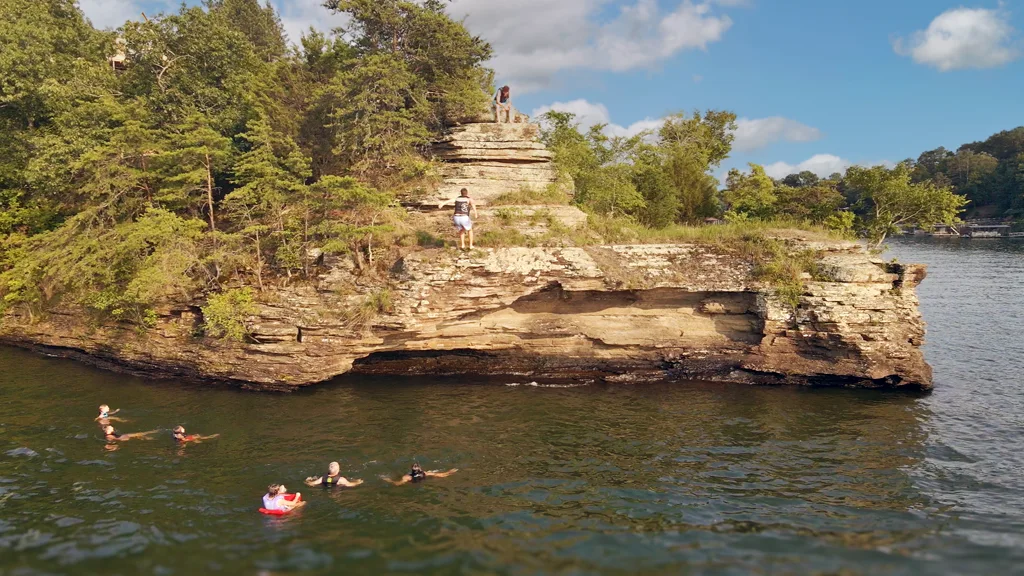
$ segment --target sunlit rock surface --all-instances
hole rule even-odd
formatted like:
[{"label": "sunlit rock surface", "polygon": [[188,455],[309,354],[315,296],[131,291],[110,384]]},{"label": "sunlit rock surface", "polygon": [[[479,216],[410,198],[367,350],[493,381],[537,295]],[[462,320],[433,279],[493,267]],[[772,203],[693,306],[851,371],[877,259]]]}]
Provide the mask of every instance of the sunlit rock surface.
[{"label": "sunlit rock surface", "polygon": [[[369,283],[344,265],[325,270],[316,286],[278,288],[265,295],[258,314],[246,320],[251,340],[238,344],[198,336],[202,322],[200,302],[164,307],[154,328],[141,334],[131,327],[93,324],[73,311],[55,311],[36,321],[13,313],[0,326],[0,340],[143,375],[227,380],[264,388],[286,388],[323,381],[344,373],[513,375],[541,378],[627,380],[696,379],[746,383],[931,388],[931,372],[920,351],[925,331],[914,290],[925,274],[922,266],[885,264],[851,242],[812,245],[823,252],[821,267],[829,281],[808,281],[795,309],[751,276],[752,266],[736,249],[698,245],[649,245],[567,248],[478,249],[470,252],[440,249],[415,252],[398,261],[386,278]],[[385,284],[391,307],[375,316],[363,313],[368,294],[378,293]]]}]

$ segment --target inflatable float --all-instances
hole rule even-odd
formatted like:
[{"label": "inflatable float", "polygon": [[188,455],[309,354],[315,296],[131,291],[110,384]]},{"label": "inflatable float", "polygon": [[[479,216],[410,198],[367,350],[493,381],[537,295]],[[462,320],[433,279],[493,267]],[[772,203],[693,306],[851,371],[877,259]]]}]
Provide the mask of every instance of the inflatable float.
[{"label": "inflatable float", "polygon": [[[289,510],[270,510],[262,507],[259,508],[259,512],[266,515],[280,516],[288,514],[296,508]],[[301,496],[297,497],[299,495],[293,494],[284,494],[283,498],[288,501],[297,502],[301,501]]]}]

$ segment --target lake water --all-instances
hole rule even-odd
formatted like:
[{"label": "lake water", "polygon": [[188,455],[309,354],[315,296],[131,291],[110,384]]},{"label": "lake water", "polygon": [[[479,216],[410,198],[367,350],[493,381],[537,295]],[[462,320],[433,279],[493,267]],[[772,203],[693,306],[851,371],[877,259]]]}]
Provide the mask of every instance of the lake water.
[{"label": "lake water", "polygon": [[[898,240],[886,256],[930,265],[930,276],[918,290],[929,329],[926,355],[935,368],[936,390],[928,395],[868,391],[761,388],[719,384],[599,385],[559,388],[452,380],[346,379],[290,395],[272,395],[134,379],[11,349],[0,349],[0,574],[317,574],[321,573],[514,574],[1009,574],[1024,571],[1024,343],[1024,245],[1005,240]],[[310,504],[290,517],[272,518],[256,513],[262,495],[271,481],[302,490]],[[100,402],[122,408],[120,431],[164,430],[153,440],[107,445],[92,418]],[[304,477],[322,473],[330,460],[340,460],[344,475],[367,480],[359,488],[330,492],[300,486]],[[394,488],[378,477],[403,473],[414,459],[429,469],[458,467],[455,476]],[[180,422],[192,433],[221,433],[219,440],[180,448],[173,445],[168,430]]]}]

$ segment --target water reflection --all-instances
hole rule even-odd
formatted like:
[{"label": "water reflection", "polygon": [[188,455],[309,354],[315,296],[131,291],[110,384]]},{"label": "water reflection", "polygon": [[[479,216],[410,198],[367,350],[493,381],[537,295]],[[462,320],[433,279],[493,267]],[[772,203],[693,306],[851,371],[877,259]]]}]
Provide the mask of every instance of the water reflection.
[{"label": "water reflection", "polygon": [[[163,382],[147,383],[12,350],[0,350],[0,572],[58,572],[251,573],[255,571],[473,573],[871,573],[1009,573],[1024,561],[1020,437],[1024,404],[1017,386],[1024,361],[1014,340],[998,337],[962,310],[984,311],[1000,331],[1018,322],[1020,252],[970,254],[943,246],[909,245],[892,250],[902,260],[932,262],[931,276],[921,287],[922,308],[931,327],[927,355],[936,368],[937,392],[921,396],[866,391],[759,388],[696,383],[633,386],[595,385],[564,389],[446,380],[349,379],[290,395],[261,395]],[[302,490],[311,504],[292,517],[270,518],[254,513],[268,482],[296,485],[334,460],[367,483],[353,490]],[[122,407],[134,430],[163,429],[153,442],[128,442],[109,453],[91,418],[101,401]],[[396,489],[378,479],[404,472],[414,459],[429,469],[459,467],[456,475]],[[170,438],[175,424],[222,434],[218,441],[180,448]]]}]

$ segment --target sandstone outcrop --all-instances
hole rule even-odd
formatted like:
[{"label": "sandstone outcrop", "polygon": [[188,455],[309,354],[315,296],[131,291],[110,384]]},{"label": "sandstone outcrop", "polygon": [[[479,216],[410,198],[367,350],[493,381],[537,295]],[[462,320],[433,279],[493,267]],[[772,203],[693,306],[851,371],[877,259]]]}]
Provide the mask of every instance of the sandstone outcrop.
[{"label": "sandstone outcrop", "polygon": [[[753,277],[750,263],[736,250],[718,246],[680,245],[483,249],[467,253],[440,249],[415,252],[398,261],[387,278],[386,299],[379,282],[363,286],[348,268],[327,269],[317,286],[279,288],[266,295],[258,313],[246,321],[252,340],[238,344],[196,336],[203,320],[198,302],[162,308],[156,326],[142,334],[129,327],[91,324],[71,311],[55,311],[36,323],[12,313],[0,325],[0,341],[41,349],[140,374],[165,377],[192,377],[240,382],[248,386],[282,389],[323,381],[344,373],[513,375],[518,378],[599,379],[613,380],[692,379],[748,383],[930,388],[932,375],[920,351],[924,330],[913,289],[925,274],[922,267],[884,264],[853,243],[822,245],[821,276],[808,280],[795,308]],[[390,302],[379,315],[367,315],[365,303],[371,295]]]},{"label": "sandstone outcrop", "polygon": [[567,186],[566,193],[571,186],[560,184],[551,153],[539,140],[540,127],[523,114],[516,112],[513,123],[495,123],[493,115],[482,115],[449,130],[445,137],[433,145],[433,154],[442,164],[443,181],[434,194],[416,199],[415,203],[424,208],[436,208],[437,203],[455,198],[463,187],[468,188],[479,206],[486,205],[501,195],[526,189],[544,189],[550,186]]}]

